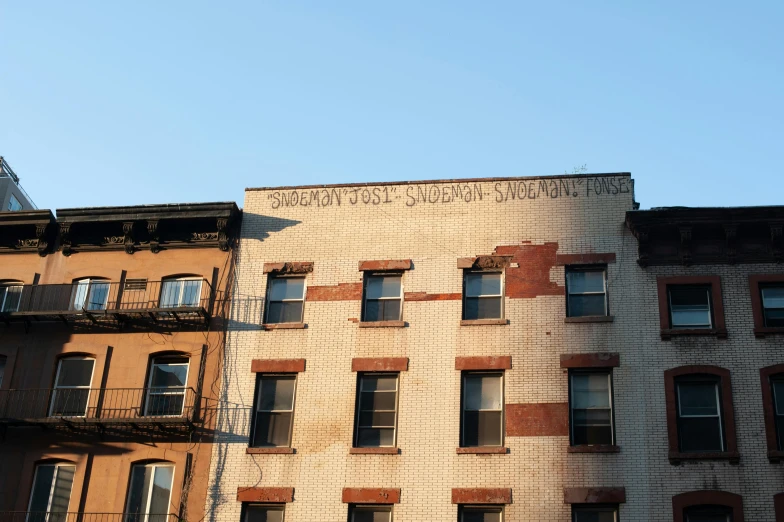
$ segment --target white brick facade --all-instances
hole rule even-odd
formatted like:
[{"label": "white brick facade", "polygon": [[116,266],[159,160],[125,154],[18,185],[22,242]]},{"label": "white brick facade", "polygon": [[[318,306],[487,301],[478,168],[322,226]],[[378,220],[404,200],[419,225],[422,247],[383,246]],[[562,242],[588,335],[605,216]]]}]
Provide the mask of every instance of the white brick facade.
[{"label": "white brick facade", "polygon": [[[569,521],[571,516],[563,496],[564,487],[625,487],[627,501],[619,507],[622,522],[672,521],[671,496],[690,490],[717,489],[742,494],[746,521],[773,522],[773,494],[784,491],[780,465],[767,462],[758,369],[784,361],[782,337],[754,338],[748,286],[748,273],[784,273],[782,266],[709,266],[641,269],[636,263],[638,244],[624,224],[625,212],[634,207],[629,175],[608,178],[570,177],[552,180],[500,180],[341,187],[319,190],[317,205],[310,189],[298,190],[294,206],[288,189],[247,190],[232,323],[228,334],[216,442],[211,466],[207,516],[211,522],[239,522],[241,505],[236,499],[238,487],[294,487],[294,501],[286,505],[286,522],[346,521],[348,506],[341,501],[342,487],[400,487],[401,501],[393,507],[395,522],[457,521],[457,506],[451,503],[451,488],[512,488],[512,503],[505,507],[505,521]],[[457,258],[492,254],[496,247],[524,244],[558,243],[557,254],[615,253],[618,261],[608,264],[609,307],[614,323],[564,324],[564,295],[505,298],[506,326],[460,326],[461,300],[406,301],[402,310],[406,328],[358,328],[361,300],[306,301],[304,316],[307,329],[265,331],[260,325],[267,281],[263,263],[312,261],[315,269],[307,275],[308,288],[362,282],[358,261],[411,259],[414,267],[402,276],[405,293],[461,294],[463,272],[456,267]],[[613,371],[618,454],[568,454],[569,436],[505,436],[506,455],[458,455],[460,415],[460,372],[455,370],[455,356],[511,355],[513,368],[505,372],[505,403],[567,403],[568,376],[558,363],[561,353],[620,352],[620,366]],[[712,461],[673,465],[669,463],[663,371],[686,364],[712,364],[731,370],[740,464]],[[408,357],[410,370],[400,373],[398,455],[352,455],[356,378],[350,363],[355,357]],[[306,370],[298,375],[292,442],[296,454],[246,455],[256,377],[251,371],[251,360],[305,358]],[[729,338],[660,339],[656,275],[720,274]],[[549,281],[564,286],[564,266],[550,267]],[[512,200],[511,183],[519,184]]]}]

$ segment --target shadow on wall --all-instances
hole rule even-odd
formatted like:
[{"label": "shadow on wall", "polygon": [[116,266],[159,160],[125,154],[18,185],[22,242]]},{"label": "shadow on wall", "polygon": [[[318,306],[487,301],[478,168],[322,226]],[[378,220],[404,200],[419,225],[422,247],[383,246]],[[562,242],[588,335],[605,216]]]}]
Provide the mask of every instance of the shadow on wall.
[{"label": "shadow on wall", "polygon": [[301,221],[287,219],[254,213],[244,210],[243,215],[241,238],[242,241],[254,240],[263,241],[274,233],[279,232],[287,228],[295,226],[301,223]]}]

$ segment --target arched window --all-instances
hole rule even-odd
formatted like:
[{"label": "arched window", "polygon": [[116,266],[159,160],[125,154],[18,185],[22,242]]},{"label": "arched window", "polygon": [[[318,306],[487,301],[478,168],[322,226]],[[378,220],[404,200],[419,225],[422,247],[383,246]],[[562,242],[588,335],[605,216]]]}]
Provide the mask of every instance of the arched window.
[{"label": "arched window", "polygon": [[93,278],[85,278],[74,281],[72,286],[70,310],[105,310],[107,306],[110,286],[109,280]]},{"label": "arched window", "polygon": [[202,289],[202,278],[194,276],[179,276],[164,279],[161,286],[160,308],[180,308],[182,307],[195,308],[200,306]]},{"label": "arched window", "polygon": [[87,416],[90,399],[90,391],[95,363],[95,359],[85,356],[74,356],[59,359],[51,401],[49,416],[82,417]]},{"label": "arched window", "polygon": [[23,287],[22,283],[9,281],[0,283],[0,312],[15,312],[19,310]]},{"label": "arched window", "polygon": [[28,513],[27,522],[65,522],[69,508],[71,495],[75,472],[75,465],[68,463],[40,463],[36,468],[28,506]]},{"label": "arched window", "polygon": [[171,495],[174,472],[174,465],[167,462],[154,462],[156,463],[138,464],[133,466],[131,471],[130,482],[125,512],[124,522],[166,522],[170,509]]},{"label": "arched window", "polygon": [[181,356],[165,356],[152,359],[150,368],[145,409],[145,416],[169,417],[182,415],[184,411],[189,367],[189,359]]}]

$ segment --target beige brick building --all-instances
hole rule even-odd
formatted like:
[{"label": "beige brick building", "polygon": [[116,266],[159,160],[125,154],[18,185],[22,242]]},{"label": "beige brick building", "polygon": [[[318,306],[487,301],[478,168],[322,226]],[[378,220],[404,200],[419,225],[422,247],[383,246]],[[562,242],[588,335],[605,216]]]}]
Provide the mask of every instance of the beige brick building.
[{"label": "beige brick building", "polygon": [[784,273],[775,256],[780,254],[780,225],[770,225],[766,212],[713,216],[709,227],[699,214],[671,216],[636,210],[632,179],[628,173],[617,174],[255,189],[246,192],[232,321],[227,341],[216,444],[213,452],[206,517],[213,522],[280,520],[284,510],[286,522],[390,520],[413,522],[470,520],[541,521],[621,521],[720,520],[774,522],[774,496],[784,490],[777,449],[769,446],[765,422],[760,370],[784,362],[782,339],[775,328],[755,327],[749,274],[767,274],[762,287]]}]

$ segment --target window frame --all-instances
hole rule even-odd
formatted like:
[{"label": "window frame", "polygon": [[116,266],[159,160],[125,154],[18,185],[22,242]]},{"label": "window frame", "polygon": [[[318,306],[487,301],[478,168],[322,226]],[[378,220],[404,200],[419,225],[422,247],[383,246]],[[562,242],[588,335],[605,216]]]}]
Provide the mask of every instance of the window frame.
[{"label": "window frame", "polygon": [[[719,452],[726,451],[725,421],[723,417],[723,409],[721,397],[721,378],[716,376],[701,374],[694,374],[680,376],[675,379],[676,403],[676,407],[679,436],[679,451],[686,453],[699,453],[703,451],[684,451],[681,446],[680,434],[683,428],[684,419],[699,419],[701,418],[718,420],[719,438],[721,448]],[[716,402],[716,415],[698,415],[692,414],[686,415],[683,413],[681,401],[681,386],[684,384],[693,384],[695,383],[712,384]]]},{"label": "window frame", "polygon": [[[462,306],[461,321],[466,322],[499,321],[505,321],[505,274],[506,270],[502,267],[497,269],[463,269],[462,280],[463,278],[462,293]],[[496,295],[467,296],[467,281],[469,276],[474,274],[500,274],[500,294]],[[466,302],[468,298],[484,299],[495,298],[500,299],[500,316],[493,318],[474,318],[472,319],[466,318]]]},{"label": "window frame", "polygon": [[[404,271],[398,271],[363,271],[363,288],[362,299],[361,322],[365,323],[382,322],[394,322],[403,320],[404,306],[404,286],[403,279]],[[393,297],[370,299],[367,296],[367,289],[370,278],[377,278],[389,277],[397,277],[400,281],[400,294],[398,298]],[[366,309],[369,300],[376,301],[386,301],[399,300],[399,313],[397,319],[383,319],[376,321],[369,321],[366,319],[367,315]],[[304,304],[303,306],[303,316],[304,314]]]},{"label": "window frame", "polygon": [[[183,416],[185,412],[188,386],[190,375],[190,358],[184,355],[173,354],[169,355],[160,355],[151,357],[148,367],[147,385],[145,390],[144,413],[143,417],[162,417],[173,418]],[[164,364],[175,364],[180,365],[184,364],[186,366],[185,385],[180,387],[179,386],[171,387],[152,387],[152,381],[154,374],[154,368],[156,364],[163,364],[156,361],[167,359],[173,360],[180,359],[186,362],[170,362]],[[177,395],[176,393],[164,392],[153,392],[153,388],[170,389],[182,389],[182,393],[183,401],[180,413],[167,415],[150,415],[149,413],[152,395]]]},{"label": "window frame", "polygon": [[[27,505],[27,518],[29,521],[29,516],[33,513],[39,513],[31,511],[33,496],[40,468],[51,466],[55,468],[50,489],[47,503],[46,520],[48,520],[51,514],[60,514],[69,512],[71,506],[71,502],[73,494],[73,486],[76,479],[76,464],[71,462],[41,462],[36,465],[34,470],[33,479],[31,484],[29,497]],[[71,485],[71,491],[69,492],[68,509],[64,512],[55,512],[51,511],[53,495],[57,479],[57,470],[62,467],[69,467],[73,468],[74,474],[74,479]]]},{"label": "window frame", "polygon": [[[673,368],[664,372],[669,454],[669,459],[672,464],[677,464],[685,460],[727,460],[732,463],[739,463],[740,456],[738,452],[731,380],[729,370],[715,366],[703,365],[692,365]],[[679,441],[679,428],[676,383],[676,379],[693,375],[707,375],[718,379],[721,414],[723,421],[722,425],[724,441],[724,451],[716,452],[681,452]]]},{"label": "window frame", "polygon": [[[0,284],[0,290],[2,290],[2,299],[0,299],[0,313],[11,313],[18,312],[21,305],[24,289],[24,284],[20,282],[14,281],[5,281]],[[8,296],[8,288],[19,288],[19,300],[16,305],[16,308],[12,310],[5,310],[6,301]]]},{"label": "window frame", "polygon": [[[165,311],[172,308],[198,308],[202,306],[202,298],[203,286],[205,282],[204,278],[199,276],[173,276],[162,278],[160,288],[160,293],[158,301],[159,308],[163,309]],[[176,282],[185,282],[188,281],[199,281],[198,297],[195,306],[183,306],[183,298],[185,285],[180,285],[176,306],[168,305],[164,306],[164,290],[167,283]]]},{"label": "window frame", "polygon": [[[722,296],[721,277],[716,275],[706,275],[702,276],[679,276],[667,277],[661,276],[657,277],[657,288],[661,339],[666,341],[678,336],[714,336],[721,339],[727,338],[727,333]],[[710,285],[710,306],[712,317],[712,328],[674,328],[671,321],[669,292],[668,287],[677,285],[690,286]]]},{"label": "window frame", "polygon": [[[96,362],[96,358],[88,355],[67,355],[57,359],[57,368],[52,388],[52,394],[48,411],[48,417],[75,418],[85,418],[89,409],[91,390],[92,392],[92,384],[95,374]],[[62,362],[68,360],[89,360],[93,362],[89,382],[86,386],[58,386],[58,382],[62,366]],[[57,390],[69,390],[84,389],[88,390],[84,411],[83,415],[56,415],[54,411],[57,394]]]},{"label": "window frame", "polygon": [[577,517],[580,511],[595,512],[602,512],[611,511],[614,515],[614,522],[620,522],[620,518],[619,513],[620,509],[618,504],[606,504],[603,503],[599,504],[571,504],[571,522],[578,522]]},{"label": "window frame", "polygon": [[[72,289],[69,304],[69,310],[80,312],[81,311],[89,312],[98,311],[104,311],[108,309],[109,294],[111,293],[111,282],[108,278],[88,277],[74,279],[72,283]],[[107,287],[105,297],[102,304],[99,307],[89,308],[84,307],[91,305],[90,299],[94,288],[99,285]],[[82,298],[81,306],[78,308],[76,302],[80,292],[80,287],[84,285],[86,288]]]},{"label": "window frame", "polygon": [[[565,265],[566,317],[570,318],[581,317],[610,317],[608,283],[608,268],[606,264],[595,264],[593,265]],[[590,292],[572,293],[570,290],[569,279],[569,275],[573,273],[579,273],[582,272],[603,272],[603,292]],[[572,315],[570,308],[570,299],[572,295],[604,295],[604,313],[600,315]]]},{"label": "window frame", "polygon": [[713,490],[699,490],[679,494],[672,497],[673,522],[687,522],[686,513],[688,509],[703,506],[717,506],[728,508],[731,512],[731,518],[732,522],[744,522],[743,504],[742,497],[737,494],[725,491]]},{"label": "window frame", "polygon": [[784,285],[784,274],[754,274],[749,276],[749,286],[753,319],[754,323],[754,335],[758,338],[763,338],[771,334],[780,334],[784,333],[784,327],[769,327],[765,325],[765,318],[761,290],[767,285]]},{"label": "window frame", "polygon": [[460,504],[458,507],[458,522],[464,522],[466,510],[483,510],[500,513],[499,522],[503,522],[505,518],[505,505],[501,504]]},{"label": "window frame", "polygon": [[[784,433],[779,433],[777,428],[776,417],[776,402],[773,389],[773,380],[777,378],[784,378],[784,364],[777,364],[760,369],[761,391],[767,450],[768,459],[775,463],[784,460]],[[782,439],[782,446],[779,445],[779,439]]]},{"label": "window frame", "polygon": [[[308,283],[307,278],[307,274],[277,274],[269,273],[267,279],[265,302],[263,317],[263,324],[268,325],[290,324],[291,325],[304,323],[305,304],[306,300]],[[303,282],[302,299],[285,299],[281,301],[273,301],[271,298],[273,281],[281,279],[302,279]],[[299,321],[281,322],[269,322],[269,314],[270,304],[274,302],[302,302],[302,311]]]},{"label": "window frame", "polygon": [[[157,461],[153,462],[132,464],[129,473],[125,505],[125,509],[126,517],[122,517],[127,521],[127,516],[131,515],[135,517],[144,517],[139,519],[131,519],[137,522],[148,522],[151,516],[155,516],[168,515],[168,513],[149,513],[150,505],[152,498],[151,492],[155,482],[155,470],[158,468],[171,468],[171,482],[169,485],[169,498],[166,505],[171,506],[171,501],[174,491],[176,467],[174,463],[166,461]],[[143,468],[153,468],[152,477],[149,484],[147,505],[144,512],[136,514],[130,511],[129,503],[131,499],[131,489],[133,486],[133,475],[135,470]]]},{"label": "window frame", "polygon": [[[460,390],[461,395],[460,399],[460,448],[505,448],[505,442],[506,410],[505,405],[505,370],[487,370],[462,370],[460,377],[461,381]],[[500,440],[498,445],[476,445],[470,446],[465,443],[465,415],[467,411],[499,411],[497,410],[468,410],[466,407],[466,377],[474,375],[500,375],[501,379],[500,385],[501,389],[500,404],[501,404],[500,427]]]},{"label": "window frame", "polygon": [[[715,322],[713,315],[712,296],[711,285],[667,285],[668,310],[671,329],[684,330],[693,329],[708,330],[713,329]],[[701,290],[705,292],[708,320],[707,325],[703,324],[675,324],[674,318],[673,293],[674,289],[684,289]]]},{"label": "window frame", "polygon": [[348,522],[354,522],[356,510],[372,509],[376,509],[383,512],[388,512],[389,516],[388,521],[393,522],[394,512],[393,504],[364,504],[350,503],[348,510]]},{"label": "window frame", "polygon": [[263,508],[280,511],[282,513],[281,522],[285,522],[285,503],[273,503],[254,502],[250,503],[243,503],[242,508],[242,514],[241,519],[245,522],[249,522],[248,513],[252,508]]},{"label": "window frame", "polygon": [[[357,372],[357,383],[355,401],[355,415],[353,443],[353,448],[397,448],[397,442],[399,415],[400,381],[400,372],[383,371],[375,372],[367,371]],[[361,404],[362,384],[364,376],[372,376],[376,377],[387,376],[395,376],[395,402],[393,434],[393,443],[389,446],[384,445],[372,446],[360,446],[359,441],[360,425],[361,411],[380,411],[378,410],[360,410]],[[379,410],[383,412],[388,410]],[[373,429],[373,426],[368,427]]]},{"label": "window frame", "polygon": [[[296,413],[296,403],[299,381],[299,377],[298,372],[257,372],[253,403],[253,412],[252,421],[250,429],[248,447],[251,448],[272,449],[279,448],[292,448],[293,433],[294,421]],[[294,378],[294,390],[292,398],[291,417],[288,433],[288,441],[286,446],[269,446],[255,445],[256,426],[259,403],[259,396],[261,389],[261,382],[264,377],[281,377]],[[286,412],[290,410],[263,410],[267,413],[273,413]]]},{"label": "window frame", "polygon": [[[587,368],[571,368],[568,370],[569,414],[569,427],[570,447],[575,448],[610,447],[616,445],[616,428],[614,390],[614,373],[612,367],[596,368],[585,367]],[[599,444],[575,444],[574,431],[574,396],[573,377],[576,375],[584,375],[586,374],[607,374],[609,387],[608,390],[610,405],[610,422],[611,442]]]}]

